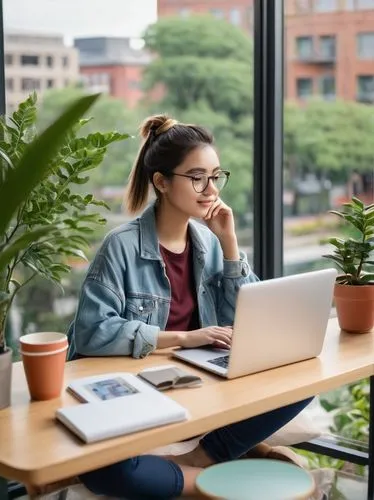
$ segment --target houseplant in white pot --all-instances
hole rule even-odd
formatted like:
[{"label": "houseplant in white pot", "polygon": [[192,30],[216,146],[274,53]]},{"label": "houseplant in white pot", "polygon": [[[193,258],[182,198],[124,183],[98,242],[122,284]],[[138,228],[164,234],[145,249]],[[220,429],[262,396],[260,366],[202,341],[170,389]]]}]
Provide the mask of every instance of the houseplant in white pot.
[{"label": "houseplant in white pot", "polygon": [[89,210],[92,205],[106,205],[91,194],[81,194],[74,190],[74,185],[84,184],[88,179],[86,172],[100,165],[105,155],[108,144],[125,139],[129,135],[112,132],[104,134],[98,133],[77,137],[87,120],[80,119],[96,100],[98,96],[85,96],[72,105],[51,125],[40,135],[34,130],[37,117],[36,94],[32,94],[8,120],[1,120],[3,139],[0,143],[0,330],[0,408],[10,405],[10,379],[12,354],[5,341],[5,324],[13,299],[20,289],[38,274],[59,285],[63,275],[70,270],[65,257],[74,256],[85,258],[84,250],[88,245],[86,234],[93,231],[92,224],[105,224],[105,219],[98,213],[94,213]]},{"label": "houseplant in white pot", "polygon": [[350,229],[354,231],[356,237],[338,238],[329,238],[328,242],[334,246],[334,253],[323,256],[333,261],[341,273],[337,278],[334,293],[334,300],[341,329],[349,332],[362,333],[371,331],[374,325],[374,204],[365,206],[363,202],[354,196],[351,201],[344,204],[341,211],[330,211],[334,214],[343,219]]}]

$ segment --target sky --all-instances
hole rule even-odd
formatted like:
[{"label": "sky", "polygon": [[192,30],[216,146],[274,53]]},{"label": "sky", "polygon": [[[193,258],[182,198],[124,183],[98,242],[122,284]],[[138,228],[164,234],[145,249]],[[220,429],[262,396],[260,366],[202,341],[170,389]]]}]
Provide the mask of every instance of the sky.
[{"label": "sky", "polygon": [[74,37],[95,35],[140,37],[147,25],[156,21],[157,11],[157,0],[3,0],[5,30],[19,30],[37,32],[61,34],[65,36],[66,43],[70,43]]}]

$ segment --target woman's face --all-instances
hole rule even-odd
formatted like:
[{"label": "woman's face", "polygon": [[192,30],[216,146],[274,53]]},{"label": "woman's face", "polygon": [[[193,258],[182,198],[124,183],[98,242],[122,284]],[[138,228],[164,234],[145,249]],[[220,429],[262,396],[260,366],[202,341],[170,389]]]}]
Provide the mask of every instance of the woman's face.
[{"label": "woman's face", "polygon": [[213,176],[218,175],[221,170],[217,153],[213,147],[206,145],[195,149],[188,154],[183,163],[174,169],[172,176],[163,183],[162,198],[172,207],[189,217],[202,218],[206,215],[210,207],[219,195],[219,190],[210,179],[204,190],[207,181],[206,176]]}]

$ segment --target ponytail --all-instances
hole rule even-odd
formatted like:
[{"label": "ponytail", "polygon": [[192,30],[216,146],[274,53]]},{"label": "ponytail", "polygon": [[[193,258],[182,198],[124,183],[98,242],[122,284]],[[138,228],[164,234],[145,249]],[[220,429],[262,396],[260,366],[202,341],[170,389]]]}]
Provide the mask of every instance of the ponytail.
[{"label": "ponytail", "polygon": [[154,173],[158,172],[167,177],[171,175],[176,167],[181,164],[189,153],[194,149],[203,145],[213,145],[213,137],[209,131],[202,127],[180,123],[165,114],[150,116],[142,124],[140,128],[140,134],[144,141],[131,171],[126,192],[126,206],[129,213],[134,214],[142,210],[148,201],[150,183],[152,183]]},{"label": "ponytail", "polygon": [[137,157],[130,173],[126,196],[126,204],[127,210],[130,214],[134,214],[142,210],[147,203],[149,192],[149,178],[145,166],[145,157],[150,141],[150,134],[145,142],[144,142],[139,151]]}]

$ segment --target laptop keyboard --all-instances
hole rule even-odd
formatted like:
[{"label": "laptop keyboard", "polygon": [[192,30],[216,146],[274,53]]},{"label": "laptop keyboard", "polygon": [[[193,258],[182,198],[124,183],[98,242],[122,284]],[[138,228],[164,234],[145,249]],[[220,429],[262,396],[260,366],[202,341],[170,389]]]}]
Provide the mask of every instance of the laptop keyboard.
[{"label": "laptop keyboard", "polygon": [[218,366],[226,369],[228,368],[229,360],[229,355],[225,356],[223,356],[209,360],[207,361]]}]

